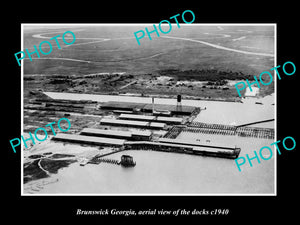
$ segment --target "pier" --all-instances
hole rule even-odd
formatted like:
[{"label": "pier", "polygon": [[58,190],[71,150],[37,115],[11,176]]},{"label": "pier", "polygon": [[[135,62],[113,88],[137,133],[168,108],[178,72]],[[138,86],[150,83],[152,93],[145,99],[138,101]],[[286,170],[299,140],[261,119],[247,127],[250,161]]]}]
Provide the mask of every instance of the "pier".
[{"label": "pier", "polygon": [[111,159],[103,158],[95,157],[93,158],[86,163],[91,164],[97,164],[97,165],[101,163],[108,163],[118,165],[120,165],[120,161],[119,160]]},{"label": "pier", "polygon": [[143,141],[135,142],[125,142],[125,150],[149,150],[165,152],[177,153],[181,153],[193,155],[209,156],[226,158],[233,159],[237,158],[240,152],[240,148],[224,146],[202,145],[197,144],[199,143],[189,143],[187,142],[182,144],[178,142],[172,142],[173,139],[163,139],[162,141],[156,142]]},{"label": "pier", "polygon": [[274,139],[275,135],[274,129],[270,128],[250,127],[248,127],[248,125],[272,121],[273,120],[266,120],[262,121],[259,121],[251,123],[240,125],[239,126],[219,124],[213,124],[197,122],[193,122],[185,126],[172,126],[164,136],[165,138],[169,138],[174,139],[182,132],[191,133],[198,133],[218,135],[236,135],[242,137],[262,138],[269,139]]},{"label": "pier", "polygon": [[276,119],[266,119],[268,120],[264,120],[252,122],[244,124],[238,125],[235,127],[240,128],[238,127],[243,127],[256,124],[264,123],[273,121]]},{"label": "pier", "polygon": [[268,128],[249,127],[248,127],[238,127],[236,131],[237,136],[246,137],[262,138],[269,139],[274,139],[275,137],[274,129]]}]

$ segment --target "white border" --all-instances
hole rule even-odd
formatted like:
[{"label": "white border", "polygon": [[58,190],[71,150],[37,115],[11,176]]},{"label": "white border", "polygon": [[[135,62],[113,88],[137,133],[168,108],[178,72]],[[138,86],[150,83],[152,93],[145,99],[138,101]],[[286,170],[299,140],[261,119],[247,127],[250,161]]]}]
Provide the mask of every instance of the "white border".
[{"label": "white border", "polygon": [[[21,143],[21,196],[277,196],[277,153],[274,145],[274,152],[276,152],[274,155],[274,193],[251,193],[247,194],[239,193],[208,193],[201,194],[197,193],[190,194],[174,193],[170,194],[166,193],[163,194],[159,193],[128,194],[115,193],[89,194],[91,193],[83,194],[51,194],[53,193],[45,194],[24,194],[23,171],[24,164],[23,163],[24,156],[23,149],[24,149],[22,140]],[[151,26],[154,24],[146,23],[132,23],[128,24],[112,23],[95,24],[79,23],[70,23],[66,24],[62,23],[21,23],[21,51],[24,47],[23,39],[24,25],[37,26],[61,26],[63,29],[63,26],[138,26],[136,25],[145,26]],[[180,24],[180,26],[193,26],[197,25],[204,26],[274,26],[274,68],[277,64],[277,23],[228,23],[224,24],[220,23],[193,23],[191,24]],[[24,89],[23,78],[24,72],[23,59],[21,62],[21,135],[23,135],[23,87]],[[274,85],[275,109],[275,142],[277,139],[277,77],[274,70],[274,77],[276,77]]]}]

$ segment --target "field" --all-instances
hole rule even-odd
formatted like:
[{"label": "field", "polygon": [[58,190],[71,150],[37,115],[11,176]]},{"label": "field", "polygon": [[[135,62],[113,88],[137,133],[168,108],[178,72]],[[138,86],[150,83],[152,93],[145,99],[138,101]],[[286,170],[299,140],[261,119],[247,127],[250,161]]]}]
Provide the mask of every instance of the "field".
[{"label": "field", "polygon": [[[170,36],[188,38],[195,40],[200,40],[230,48],[252,52],[263,53],[273,53],[274,47],[274,32],[272,26],[229,26],[231,27],[224,26],[222,31],[215,26],[183,26],[179,29],[174,27],[168,35],[161,35],[161,37],[153,37],[152,41],[147,38],[141,39],[141,45],[139,46],[133,35],[134,32],[144,28],[146,26],[95,26],[73,27],[63,27],[59,29],[45,30],[30,30],[24,32],[24,48],[33,49],[33,45],[38,45],[40,42],[69,30],[73,31],[76,36],[76,40],[73,45],[67,46],[59,39],[62,49],[58,50],[55,45],[52,52],[47,56],[41,54],[41,59],[37,59],[32,62],[26,60],[25,69],[25,73],[68,74],[84,74],[102,72],[110,72],[121,71],[140,74],[145,73],[152,73],[160,70],[171,69],[189,70],[194,69],[215,69],[225,71],[241,72],[245,74],[257,74],[264,70],[270,69],[274,62],[272,57],[253,55],[248,55],[214,48],[200,43],[176,39],[164,38]],[[43,60],[42,58],[65,58],[89,61],[91,63],[59,60]],[[35,34],[42,34],[41,36],[46,38],[35,38],[31,36]],[[239,41],[235,39],[247,36]],[[55,44],[54,39],[51,43]]]},{"label": "field", "polygon": [[[175,25],[168,35],[161,34],[160,38],[152,34],[152,41],[146,37],[140,40],[142,45],[138,45],[133,33],[146,27],[151,27],[150,23],[143,25],[101,25],[77,26],[73,25],[65,26],[42,26],[24,25],[24,47],[33,52],[33,45],[39,46],[40,42],[47,40],[51,42],[53,46],[52,52],[48,55],[41,55],[38,59],[36,54],[32,54],[33,60],[24,59],[24,76],[32,76],[25,81],[25,92],[30,85],[33,89],[36,85],[44,91],[48,90],[91,93],[129,93],[174,95],[178,94],[201,97],[205,99],[220,99],[235,100],[238,96],[233,84],[223,86],[230,81],[237,81],[247,79],[252,80],[254,75],[258,75],[263,71],[268,70],[274,66],[274,26],[203,26],[195,24],[191,26],[182,25],[179,29]],[[58,49],[54,40],[48,39],[69,30],[76,35],[76,42],[71,45],[65,45],[60,37],[58,39],[62,49]],[[263,96],[275,92],[273,83],[268,86],[263,86],[259,94]],[[171,76],[171,82],[159,84],[160,76]],[[219,81],[219,84],[212,84],[204,83],[200,86],[198,81]],[[46,53],[49,49],[45,43],[42,48]],[[66,40],[72,41],[72,36],[66,36]],[[67,76],[65,80],[56,76]],[[110,73],[102,76],[96,74]],[[114,72],[121,76],[112,75]],[[177,81],[186,81],[181,84]],[[42,75],[40,77],[30,75]]]}]

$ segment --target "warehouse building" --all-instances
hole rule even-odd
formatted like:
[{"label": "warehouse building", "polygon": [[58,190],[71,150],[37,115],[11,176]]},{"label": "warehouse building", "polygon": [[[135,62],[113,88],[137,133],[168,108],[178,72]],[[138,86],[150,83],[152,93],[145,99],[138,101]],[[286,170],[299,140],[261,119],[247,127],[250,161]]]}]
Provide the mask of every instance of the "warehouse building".
[{"label": "warehouse building", "polygon": [[168,124],[178,124],[178,125],[183,123],[183,118],[173,117],[158,116],[156,120],[156,121],[160,122],[164,122]]},{"label": "warehouse building", "polygon": [[218,149],[229,150],[233,150],[237,148],[234,146],[222,145],[222,146],[210,144],[202,144],[197,141],[183,140],[174,139],[166,138],[160,138],[159,141],[160,142],[173,144],[190,145],[197,147],[203,147],[211,149],[213,148]]},{"label": "warehouse building", "polygon": [[144,141],[141,141],[137,142],[126,142],[124,148],[128,150],[131,149],[148,150],[165,151],[167,152],[184,153],[196,155],[201,155],[218,157],[229,158],[233,159],[237,158],[239,154],[241,149],[239,148],[228,149],[218,148],[209,148],[209,146],[203,147],[192,145],[187,143],[183,144],[177,143],[172,143],[154,142]]},{"label": "warehouse building", "polygon": [[113,138],[130,140],[135,141],[147,141],[151,139],[152,133],[149,131],[128,131],[110,130],[98,129],[88,128],[84,128],[80,133],[81,135],[92,136],[109,138]]},{"label": "warehouse building", "polygon": [[141,128],[145,128],[147,127],[149,123],[148,122],[138,121],[128,120],[112,119],[101,119],[100,124],[102,125],[119,126],[130,127]]},{"label": "warehouse building", "polygon": [[130,127],[138,128],[143,129],[164,129],[166,125],[165,123],[148,122],[142,121],[130,120],[112,119],[102,119],[100,122],[101,125],[117,126]]},{"label": "warehouse building", "polygon": [[196,111],[197,107],[191,106],[182,105],[179,107],[176,105],[157,104],[135,103],[131,102],[127,102],[107,101],[109,102],[102,103],[101,106],[102,109],[112,110],[116,110],[134,112],[144,112],[153,113],[153,108],[158,112],[170,112],[171,115],[186,115],[188,116],[192,114]]},{"label": "warehouse building", "polygon": [[149,128],[154,129],[164,129],[166,125],[165,123],[154,122],[150,122],[149,124]]},{"label": "warehouse building", "polygon": [[88,136],[73,134],[66,134],[60,133],[58,134],[52,138],[53,140],[70,142],[86,144],[102,145],[109,146],[123,146],[126,140],[124,139],[103,138],[101,137]]},{"label": "warehouse building", "polygon": [[143,115],[131,114],[121,114],[119,117],[119,119],[130,120],[146,121],[152,121],[156,119],[156,117],[154,116]]},{"label": "warehouse building", "polygon": [[175,117],[157,116],[144,115],[130,114],[126,114],[122,113],[119,117],[119,119],[128,120],[148,121],[157,122],[161,122],[169,124],[182,124],[183,120],[182,118]]}]

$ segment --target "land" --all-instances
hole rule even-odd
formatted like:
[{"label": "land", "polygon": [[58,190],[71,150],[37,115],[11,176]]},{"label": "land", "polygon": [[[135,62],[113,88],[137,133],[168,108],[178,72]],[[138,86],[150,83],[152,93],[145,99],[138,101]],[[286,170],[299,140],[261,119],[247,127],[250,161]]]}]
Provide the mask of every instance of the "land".
[{"label": "land", "polygon": [[232,84],[233,79],[237,81],[247,78],[253,81],[253,76],[227,72],[217,71],[178,71],[170,73],[164,71],[160,71],[159,74],[145,74],[141,75],[125,74],[113,74],[74,76],[50,76],[44,75],[36,76],[24,75],[25,87],[26,92],[32,93],[37,90],[44,91],[66,92],[73,93],[100,94],[134,94],[144,96],[154,95],[175,98],[179,93],[187,98],[198,98],[196,99],[239,101],[236,89]]},{"label": "land", "polygon": [[[25,60],[24,70],[25,90],[34,89],[40,89],[44,91],[57,91],[98,94],[120,94],[129,93],[145,95],[166,95],[173,97],[178,94],[195,97],[202,99],[237,101],[239,97],[233,83],[247,79],[252,81],[254,75],[258,75],[262,72],[268,70],[274,66],[274,57],[256,56],[222,50],[198,43],[175,39],[154,37],[152,41],[146,39],[140,47],[130,35],[141,26],[113,27],[88,27],[72,27],[77,39],[75,43],[67,47],[63,45],[62,50],[53,50],[50,56],[32,59],[33,61]],[[261,53],[272,53],[274,42],[273,38],[274,32],[272,27],[264,26],[244,26],[224,27],[224,30],[218,30],[216,26],[198,26],[196,27],[184,27],[173,31],[172,35],[180,37],[190,37],[194,40],[202,40],[213,44],[245,51],[249,51]],[[60,28],[51,30],[51,35],[45,27],[40,29],[28,30],[24,33],[24,46],[29,49],[44,39],[34,37],[33,34],[41,33],[43,37],[51,37],[67,28]],[[259,94],[260,97],[274,93],[274,83],[270,85],[261,87]]]},{"label": "land", "polygon": [[[24,183],[26,183],[30,181],[48,177],[51,176],[48,174],[56,174],[60,168],[65,167],[77,161],[76,159],[71,159],[76,156],[75,155],[63,154],[53,154],[49,152],[42,154],[33,154],[29,156],[27,162],[24,163]],[[66,158],[68,159],[63,159]]]}]

